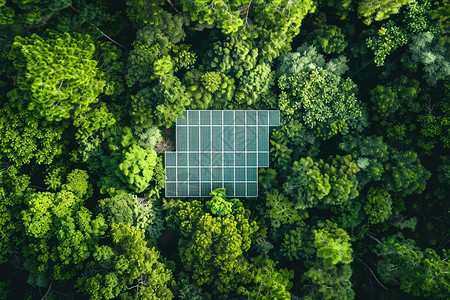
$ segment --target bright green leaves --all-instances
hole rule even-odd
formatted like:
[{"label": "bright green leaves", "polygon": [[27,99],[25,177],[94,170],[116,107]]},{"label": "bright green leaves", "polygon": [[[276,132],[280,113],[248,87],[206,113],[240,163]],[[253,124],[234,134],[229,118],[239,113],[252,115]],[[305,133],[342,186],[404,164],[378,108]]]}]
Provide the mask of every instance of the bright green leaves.
[{"label": "bright green leaves", "polygon": [[338,263],[342,263],[347,264],[352,261],[352,252],[351,245],[349,242],[349,235],[344,229],[338,228],[336,224],[329,222],[323,224],[319,224],[319,229],[313,230],[314,238],[314,246],[317,250],[317,257],[324,258],[322,259],[328,260],[334,265]]},{"label": "bright green leaves", "polygon": [[118,168],[120,171],[118,174],[119,178],[126,182],[133,190],[139,193],[143,191],[148,187],[153,175],[153,170],[156,164],[156,151],[151,149],[150,150],[144,149],[137,145],[132,144],[124,153],[123,156],[123,161],[119,164]]},{"label": "bright green leaves", "polygon": [[158,23],[158,16],[162,11],[162,5],[164,4],[164,0],[151,1],[139,0],[126,0],[127,7],[126,12],[130,19],[135,25],[139,25],[152,24]]},{"label": "bright green leaves", "polygon": [[225,216],[231,213],[233,204],[230,202],[226,200],[225,188],[220,188],[222,189],[217,189],[211,192],[211,200],[206,202],[206,208],[209,209],[213,216]]},{"label": "bright green leaves", "polygon": [[393,21],[389,21],[380,28],[376,37],[371,37],[367,39],[367,47],[374,51],[375,56],[374,61],[377,66],[383,66],[386,58],[391,52],[404,45],[408,42],[408,39],[406,33],[398,27],[394,25]]},{"label": "bright green leaves", "polygon": [[99,201],[98,210],[104,217],[108,225],[115,223],[122,223],[132,225],[140,229],[145,230],[146,235],[152,239],[160,236],[163,229],[163,220],[161,219],[159,210],[150,199],[139,198],[130,194],[121,193],[111,198],[103,199]]},{"label": "bright green leaves", "polygon": [[224,104],[233,99],[235,87],[234,79],[222,73],[213,71],[203,72],[195,69],[186,73],[183,80],[186,87],[186,92],[191,101],[190,107],[194,109],[207,109],[213,107],[222,108]]},{"label": "bright green leaves", "polygon": [[319,136],[326,139],[339,133],[346,134],[351,130],[361,131],[366,125],[366,117],[361,105],[356,97],[356,86],[350,78],[343,79],[334,73],[319,67],[315,67],[310,71],[302,71],[291,76],[282,75],[278,81],[278,85],[281,90],[279,101],[280,110],[286,115],[290,115],[304,123],[308,128],[316,130]]},{"label": "bright green leaves", "polygon": [[57,127],[45,120],[38,119],[34,113],[28,111],[25,104],[17,90],[14,90],[7,94],[10,101],[4,104],[0,109],[0,157],[4,160],[9,161],[19,166],[33,162],[39,164],[50,164],[56,156],[60,155],[64,148],[63,133],[68,124],[58,124]]},{"label": "bright green leaves", "polygon": [[156,195],[161,187],[159,181],[164,180],[159,174],[155,174],[155,169],[159,170],[162,163],[161,158],[157,157],[156,151],[151,147],[145,143],[141,143],[133,134],[129,127],[123,127],[118,132],[114,132],[109,138],[109,142],[108,147],[111,152],[109,156],[105,155],[101,156],[102,167],[106,170],[102,170],[104,175],[100,178],[102,186],[101,191],[103,193],[107,192],[112,196],[116,194],[121,190],[125,190],[124,184],[130,189],[137,193],[141,193],[151,186],[158,189],[151,192]]},{"label": "bright green leaves", "polygon": [[388,18],[392,15],[398,13],[401,7],[411,0],[361,0],[358,5],[358,14],[361,18],[365,18],[363,22],[367,25],[369,25],[374,21],[380,21]]},{"label": "bright green leaves", "polygon": [[282,224],[292,224],[296,222],[301,220],[301,218],[297,211],[294,207],[294,203],[288,200],[288,199],[284,194],[280,193],[277,189],[273,189],[270,193],[266,193],[266,206],[271,209],[267,210],[267,215],[271,220],[273,227],[278,227]]},{"label": "bright green leaves", "polygon": [[335,224],[327,220],[326,222],[318,224],[318,228],[313,230],[314,238],[313,246],[316,250],[316,255],[317,259],[313,263],[309,262],[310,268],[304,275],[302,281],[307,281],[306,287],[309,294],[305,299],[354,299],[354,293],[350,279],[352,272],[349,263],[353,260],[351,246],[349,242],[350,237],[346,232]]},{"label": "bright green leaves", "polygon": [[291,297],[289,291],[292,286],[291,280],[294,278],[294,272],[286,269],[282,269],[278,270],[275,268],[277,263],[266,256],[259,256],[252,259],[253,264],[250,275],[251,284],[247,287],[242,286],[237,289],[237,293],[251,299],[265,300],[274,299],[290,299]]},{"label": "bright green leaves", "polygon": [[[184,11],[189,13],[192,20],[201,23],[213,24],[216,23],[218,27],[222,29],[223,32],[228,34],[237,31],[243,24],[243,20],[239,17],[240,13],[239,9],[244,5],[248,4],[249,0],[228,1],[214,0],[210,1],[206,0],[196,0],[194,1],[182,0],[183,10]],[[250,7],[246,8],[250,10]]]},{"label": "bright green leaves", "polygon": [[309,0],[302,0],[286,1],[288,0],[266,1],[259,0],[253,1],[246,0],[232,1],[228,1],[212,0],[214,1],[200,0],[192,1],[182,0],[183,10],[189,13],[192,20],[201,23],[213,24],[222,29],[222,33],[229,34],[238,31],[240,27],[249,25],[251,16],[255,16],[255,21],[263,27],[269,29],[273,29],[277,31],[287,33],[293,37],[298,33],[301,22],[308,12],[314,11],[314,2]]},{"label": "bright green leaves", "polygon": [[14,22],[15,11],[10,7],[6,6],[6,0],[0,0],[0,25],[4,25],[13,24]]},{"label": "bright green leaves", "polygon": [[315,162],[310,157],[302,158],[294,163],[292,170],[292,175],[288,177],[288,181],[285,184],[286,191],[297,200],[296,208],[304,208],[316,206],[321,206],[341,204],[358,196],[356,174],[360,170],[350,155],[345,156],[336,156],[329,164],[323,161]]},{"label": "bright green leaves", "polygon": [[367,201],[364,208],[365,211],[368,216],[369,224],[375,224],[380,223],[385,221],[391,216],[392,212],[392,201],[391,196],[386,190],[378,188],[371,187],[367,194]]},{"label": "bright green leaves", "polygon": [[17,37],[10,52],[9,59],[13,61],[15,67],[18,71],[18,77],[16,83],[19,88],[29,94],[29,101],[28,108],[37,112],[48,120],[60,120],[77,114],[88,109],[89,105],[98,101],[98,97],[103,91],[106,82],[99,79],[99,72],[96,61],[92,59],[95,49],[93,42],[90,37],[79,34],[60,34],[49,32],[46,39],[34,34],[30,37]]},{"label": "bright green leaves", "polygon": [[[190,202],[181,203],[179,209],[174,216],[175,221],[173,225],[180,228],[182,237],[179,242],[179,253],[184,266],[188,270],[192,272],[192,278],[196,280],[199,285],[208,284],[215,285],[219,291],[226,292],[236,288],[243,278],[249,267],[244,256],[245,252],[249,250],[252,237],[258,227],[255,222],[249,220],[250,211],[244,208],[241,202],[236,199],[229,200],[231,208],[221,190],[214,190],[212,194],[212,200],[205,205],[195,200]],[[215,215],[210,214],[211,209]]]},{"label": "bright green leaves", "polygon": [[144,231],[130,225],[121,223],[117,224],[113,223],[111,229],[111,234],[112,246],[96,246],[93,255],[93,261],[88,262],[85,268],[85,276],[79,278],[77,282],[77,288],[83,292],[89,295],[91,299],[112,299],[118,297],[125,299],[172,299],[173,295],[168,286],[172,284],[172,275],[171,271],[167,269],[165,265],[159,261],[159,252],[154,248],[150,248],[144,238]]},{"label": "bright green leaves", "polygon": [[[87,177],[85,171],[75,170],[69,174],[67,183],[58,194],[45,192],[31,194],[26,198],[27,209],[22,211],[22,219],[24,227],[24,232],[27,242],[24,250],[27,254],[27,261],[26,266],[31,274],[42,274],[56,280],[66,280],[75,276],[76,271],[83,267],[83,263],[89,256],[94,246],[103,234],[107,227],[102,217],[94,218],[89,210],[82,206],[84,201],[81,197],[86,195]],[[75,183],[80,187],[74,187]]]},{"label": "bright green leaves", "polygon": [[30,177],[19,173],[18,169],[14,166],[10,166],[6,167],[4,164],[0,164],[0,199],[2,199],[0,202],[0,240],[2,241],[0,244],[0,263],[6,262],[9,254],[18,250],[16,245],[21,243],[20,232],[24,230],[20,225],[20,208],[22,205],[26,196],[27,188],[30,182]]}]

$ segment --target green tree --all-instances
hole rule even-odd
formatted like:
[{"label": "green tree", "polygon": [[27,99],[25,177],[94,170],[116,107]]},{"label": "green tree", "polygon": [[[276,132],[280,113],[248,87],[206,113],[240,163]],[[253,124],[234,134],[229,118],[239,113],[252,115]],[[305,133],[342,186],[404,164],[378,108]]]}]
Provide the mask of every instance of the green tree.
[{"label": "green tree", "polygon": [[137,0],[126,0],[127,7],[126,12],[130,19],[135,25],[139,26],[143,25],[148,24],[152,25],[159,22],[158,17],[162,11],[162,6],[165,2],[162,0],[153,1]]},{"label": "green tree", "polygon": [[346,134],[352,130],[360,131],[366,126],[367,122],[365,112],[356,97],[356,86],[350,78],[343,79],[331,72],[320,68],[316,68],[310,72],[302,72],[293,76],[288,77],[283,74],[279,80],[278,85],[281,91],[279,98],[279,102],[280,110],[287,116],[292,116],[300,121],[307,127],[316,131],[318,135],[324,139],[328,138],[339,133]]},{"label": "green tree", "polygon": [[368,217],[369,223],[374,224],[380,223],[385,221],[391,216],[392,212],[392,201],[391,196],[386,190],[379,188],[371,187],[367,193],[367,200],[364,209]]},{"label": "green tree", "polygon": [[121,193],[113,197],[100,200],[97,208],[98,212],[102,214],[106,222],[110,226],[115,223],[122,223],[131,225],[139,229],[144,230],[147,236],[153,239],[159,238],[163,229],[163,220],[162,220],[158,209],[151,200],[142,198],[125,193]]},{"label": "green tree", "polygon": [[394,22],[390,21],[382,26],[378,31],[376,36],[369,37],[366,43],[368,48],[374,51],[374,61],[377,66],[381,66],[384,65],[385,60],[388,55],[399,47],[404,46],[408,42],[408,38],[405,32],[399,27],[394,25]]},{"label": "green tree", "polygon": [[302,219],[294,207],[294,203],[290,201],[283,193],[281,193],[276,189],[272,189],[271,193],[266,193],[266,205],[269,209],[266,216],[271,220],[272,226],[277,227],[273,225],[278,223],[278,227],[281,224],[292,224]]},{"label": "green tree", "polygon": [[450,75],[449,50],[449,46],[448,42],[443,45],[440,44],[435,36],[432,32],[422,32],[413,37],[409,46],[409,50],[413,61],[423,64],[423,68],[425,72],[424,76],[428,84],[432,86],[436,86],[437,82],[446,78]]},{"label": "green tree", "polygon": [[448,261],[448,250],[442,250],[442,258],[432,249],[427,248],[423,251],[415,245],[414,241],[409,239],[405,239],[401,233],[399,234],[384,238],[378,243],[374,252],[380,256],[377,266],[378,273],[384,282],[392,284],[399,284],[402,291],[417,296],[422,296],[445,299],[450,286],[450,264]]},{"label": "green tree", "polygon": [[25,164],[31,163],[40,164],[50,164],[54,158],[62,154],[64,148],[65,140],[63,137],[63,131],[67,128],[67,124],[63,123],[53,123],[39,118],[27,109],[25,104],[21,97],[23,94],[16,90],[13,90],[7,94],[9,99],[0,109],[0,159],[13,163],[20,167]]},{"label": "green tree", "polygon": [[88,295],[92,299],[112,299],[118,297],[125,299],[172,299],[173,295],[169,287],[172,283],[172,273],[164,264],[159,261],[160,253],[153,247],[149,247],[144,238],[144,231],[130,225],[121,223],[117,224],[113,223],[111,228],[110,235],[112,243],[111,247],[106,245],[96,246],[93,255],[93,259],[86,264],[84,275],[78,278],[76,286],[81,292]]},{"label": "green tree", "polygon": [[[17,36],[14,43],[9,56],[18,72],[16,83],[17,87],[24,91],[28,101],[28,108],[37,112],[43,117],[50,121],[68,118],[89,109],[89,105],[98,101],[98,97],[104,90],[105,82],[99,78],[101,73],[97,67],[97,62],[92,59],[95,49],[94,43],[88,35],[48,32],[45,38],[33,34],[30,38]],[[42,73],[47,75],[42,77]]]},{"label": "green tree", "polygon": [[21,234],[22,228],[19,215],[20,215],[20,210],[24,203],[24,199],[27,194],[27,188],[30,182],[30,176],[23,174],[22,175],[16,167],[12,165],[10,166],[1,164],[0,173],[0,197],[3,201],[0,201],[0,238],[2,241],[0,244],[0,264],[5,263],[8,259],[9,255],[14,252],[18,252],[22,243]]},{"label": "green tree", "polygon": [[249,220],[250,211],[245,208],[239,200],[235,199],[227,200],[224,189],[218,189],[211,193],[212,199],[206,205],[196,200],[188,202],[182,202],[174,216],[174,222],[168,222],[180,230],[181,237],[178,248],[181,259],[185,268],[193,273],[192,277],[200,285],[208,284],[213,285],[221,292],[226,292],[237,288],[240,283],[246,283],[245,275],[250,267],[244,255],[249,250],[252,238],[258,227],[255,222]]},{"label": "green tree", "polygon": [[238,31],[239,28],[249,23],[249,17],[254,15],[255,19],[259,26],[284,32],[291,32],[293,36],[297,34],[302,20],[309,11],[314,11],[314,3],[311,1],[298,0],[290,1],[267,1],[257,0],[253,2],[248,0],[232,1],[219,1],[215,0],[205,5],[207,2],[202,0],[192,1],[182,0],[183,7],[183,11],[188,12],[193,21],[197,21],[201,24],[206,23],[211,25],[213,24],[222,29],[222,32],[228,34]]},{"label": "green tree", "polygon": [[359,2],[357,11],[359,16],[365,20],[363,21],[366,25],[370,25],[374,21],[380,21],[388,18],[392,15],[398,13],[401,7],[409,2],[409,0],[363,0]]},{"label": "green tree", "polygon": [[330,163],[326,163],[322,160],[315,162],[310,157],[304,158],[294,162],[292,172],[284,186],[287,193],[297,199],[296,208],[304,208],[316,206],[325,207],[328,205],[338,205],[355,198],[359,194],[357,190],[358,182],[356,178],[356,173],[360,170],[350,155],[346,156],[336,156]]},{"label": "green tree", "polygon": [[316,260],[308,263],[309,269],[302,277],[302,281],[309,283],[306,285],[308,294],[304,299],[354,299],[355,296],[350,279],[352,272],[349,264],[352,260],[352,249],[349,241],[350,237],[346,232],[335,224],[327,220],[318,224],[318,228],[313,230],[314,238],[312,246],[316,249]]},{"label": "green tree", "polygon": [[289,291],[292,286],[291,280],[294,278],[294,272],[286,269],[282,269],[278,270],[275,268],[277,263],[266,256],[259,256],[252,259],[252,269],[250,275],[251,281],[251,285],[246,287],[241,286],[237,289],[237,293],[251,299],[263,300],[276,299],[290,299],[291,296]]},{"label": "green tree", "polygon": [[24,227],[24,234],[26,241],[23,251],[26,258],[24,266],[30,273],[30,277],[38,275],[54,280],[67,280],[74,277],[83,267],[85,261],[89,258],[94,247],[102,236],[107,227],[102,217],[93,217],[91,212],[83,206],[85,196],[88,189],[80,188],[80,184],[86,186],[87,177],[85,172],[75,170],[68,175],[68,182],[62,186],[62,190],[56,193],[42,192],[30,194],[25,200],[27,207],[21,214]]}]

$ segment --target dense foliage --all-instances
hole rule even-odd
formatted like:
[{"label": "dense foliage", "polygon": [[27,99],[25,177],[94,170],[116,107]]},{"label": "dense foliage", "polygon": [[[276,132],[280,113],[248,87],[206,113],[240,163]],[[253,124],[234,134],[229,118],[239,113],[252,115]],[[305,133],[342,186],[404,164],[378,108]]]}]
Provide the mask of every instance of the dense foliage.
[{"label": "dense foliage", "polygon": [[[0,299],[442,299],[450,295],[450,80],[449,1],[407,0],[125,0],[0,0]],[[164,152],[173,150],[175,120],[186,109],[280,109],[281,125],[270,132],[270,168],[259,169],[258,198],[231,199],[223,187],[212,191],[209,198],[168,199],[164,197]]]}]

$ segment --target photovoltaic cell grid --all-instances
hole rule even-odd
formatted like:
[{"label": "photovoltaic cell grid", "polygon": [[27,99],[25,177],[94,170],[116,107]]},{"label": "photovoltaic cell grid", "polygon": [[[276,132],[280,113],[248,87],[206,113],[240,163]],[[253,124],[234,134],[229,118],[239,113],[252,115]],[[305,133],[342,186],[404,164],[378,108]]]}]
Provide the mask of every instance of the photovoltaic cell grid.
[{"label": "photovoltaic cell grid", "polygon": [[258,167],[269,167],[269,126],[280,126],[280,112],[276,110],[254,111],[232,110],[191,110],[183,112],[183,118],[176,118],[176,152],[165,152],[166,181],[165,190],[166,197],[208,197],[211,191],[220,187],[226,188],[227,195],[233,197],[257,197]]}]

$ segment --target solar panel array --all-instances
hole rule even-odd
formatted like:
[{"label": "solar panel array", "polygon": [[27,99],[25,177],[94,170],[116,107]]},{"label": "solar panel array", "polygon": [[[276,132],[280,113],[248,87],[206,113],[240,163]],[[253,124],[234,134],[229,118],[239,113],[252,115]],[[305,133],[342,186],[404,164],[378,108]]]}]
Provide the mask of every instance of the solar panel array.
[{"label": "solar panel array", "polygon": [[235,110],[189,110],[183,112],[183,118],[177,118],[176,125],[176,152],[165,152],[166,183],[165,188],[166,197],[208,197],[211,191],[220,187],[226,188],[227,196],[238,197],[256,197],[258,193],[257,185],[258,177],[258,167],[269,167],[269,126],[280,126],[280,112],[276,110],[253,111]]}]

